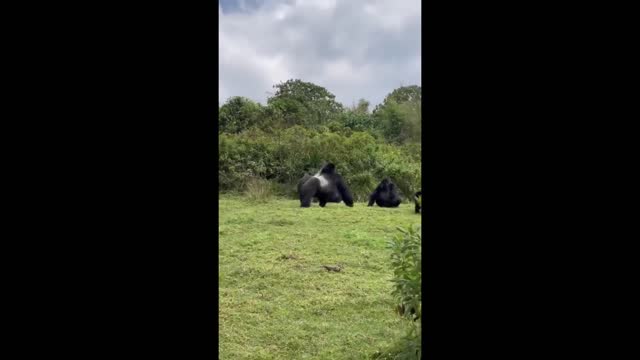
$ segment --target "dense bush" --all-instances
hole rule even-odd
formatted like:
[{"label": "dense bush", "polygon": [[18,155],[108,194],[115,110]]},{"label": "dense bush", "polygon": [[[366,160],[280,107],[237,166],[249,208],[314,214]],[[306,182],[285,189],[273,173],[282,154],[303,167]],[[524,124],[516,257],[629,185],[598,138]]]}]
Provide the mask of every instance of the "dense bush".
[{"label": "dense bush", "polygon": [[392,145],[376,140],[371,134],[364,132],[354,132],[349,136],[327,131],[311,131],[300,126],[294,126],[280,131],[275,131],[270,133],[254,128],[238,134],[219,134],[219,185],[221,191],[244,191],[247,179],[262,178],[281,185],[281,195],[295,196],[295,186],[305,172],[316,173],[325,160],[335,163],[358,201],[363,201],[383,177],[388,176],[396,183],[406,199],[421,186],[420,156]]}]

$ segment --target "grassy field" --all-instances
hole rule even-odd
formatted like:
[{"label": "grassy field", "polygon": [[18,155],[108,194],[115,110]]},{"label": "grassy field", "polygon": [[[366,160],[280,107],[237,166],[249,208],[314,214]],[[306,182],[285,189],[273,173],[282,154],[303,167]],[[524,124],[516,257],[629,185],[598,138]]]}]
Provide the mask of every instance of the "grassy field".
[{"label": "grassy field", "polygon": [[[404,203],[394,209],[367,206],[361,202],[350,208],[342,204],[329,203],[324,209],[313,203],[311,208],[301,209],[297,200],[274,199],[262,204],[253,204],[242,198],[223,196],[219,201],[219,352],[221,359],[362,359],[391,344],[405,333],[406,325],[395,313],[391,292],[388,239],[397,233],[396,227],[420,223],[421,217],[413,212],[413,205]],[[328,272],[321,266],[340,264],[344,267],[341,272]]]}]

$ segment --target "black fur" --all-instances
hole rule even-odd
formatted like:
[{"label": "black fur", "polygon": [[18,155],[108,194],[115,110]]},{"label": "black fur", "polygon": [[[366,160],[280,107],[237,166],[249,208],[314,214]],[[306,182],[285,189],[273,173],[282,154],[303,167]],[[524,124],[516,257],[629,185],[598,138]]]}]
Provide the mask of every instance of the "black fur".
[{"label": "black fur", "polygon": [[322,167],[319,175],[323,177],[329,182],[325,187],[321,187],[321,183],[319,179],[309,174],[305,174],[298,184],[298,192],[300,197],[301,207],[310,207],[311,201],[314,197],[318,198],[320,207],[324,207],[329,202],[333,202],[338,203],[342,201],[349,207],[353,207],[353,198],[341,175],[335,171],[335,165],[330,163]]},{"label": "black fur", "polygon": [[398,207],[401,201],[401,199],[396,190],[395,184],[394,184],[386,177],[377,187],[370,196],[368,206],[373,206],[374,202],[381,207]]},{"label": "black fur", "polygon": [[423,192],[419,191],[414,194],[415,212],[416,213],[420,213],[421,211],[421,202],[419,205],[418,200],[420,198],[421,198],[422,193]]}]

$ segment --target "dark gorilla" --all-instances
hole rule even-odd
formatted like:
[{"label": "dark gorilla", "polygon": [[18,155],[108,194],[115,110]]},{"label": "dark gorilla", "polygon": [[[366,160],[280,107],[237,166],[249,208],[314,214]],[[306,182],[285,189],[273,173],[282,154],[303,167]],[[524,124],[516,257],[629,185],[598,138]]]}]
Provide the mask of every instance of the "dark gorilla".
[{"label": "dark gorilla", "polygon": [[394,184],[387,178],[382,180],[382,181],[369,197],[369,201],[368,206],[373,206],[374,202],[381,207],[398,207],[401,201],[400,197],[397,192]]},{"label": "dark gorilla", "polygon": [[338,203],[342,201],[349,207],[353,207],[353,198],[341,175],[335,171],[335,165],[328,163],[314,176],[307,174],[298,182],[298,190],[300,198],[301,207],[310,207],[311,200],[315,197],[319,199],[319,204],[322,208],[329,202],[333,202]]},{"label": "dark gorilla", "polygon": [[415,212],[416,213],[420,213],[421,211],[421,197],[422,193],[421,190],[414,194]]}]

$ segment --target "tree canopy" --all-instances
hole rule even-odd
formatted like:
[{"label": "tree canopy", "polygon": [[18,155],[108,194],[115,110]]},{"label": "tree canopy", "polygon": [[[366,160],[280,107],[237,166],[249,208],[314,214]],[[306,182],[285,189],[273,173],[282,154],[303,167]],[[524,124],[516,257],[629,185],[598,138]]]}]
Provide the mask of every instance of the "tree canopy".
[{"label": "tree canopy", "polygon": [[383,177],[390,177],[407,198],[419,188],[421,176],[421,88],[416,85],[394,89],[371,113],[369,101],[361,98],[356,104],[346,107],[336,101],[333,94],[319,85],[294,79],[275,85],[275,92],[264,105],[240,96],[232,97],[219,107],[219,185],[221,191],[243,191],[251,179],[259,178],[270,183],[280,193],[289,196],[296,196],[292,192],[303,171],[316,171],[319,165],[329,160],[340,164],[340,170],[357,198],[363,200]]},{"label": "tree canopy", "polygon": [[219,133],[239,133],[254,127],[269,132],[278,131],[294,126],[299,126],[318,131],[329,131],[349,135],[354,131],[367,132],[388,142],[398,144],[420,142],[422,116],[421,111],[421,87],[416,85],[400,87],[391,91],[385,98],[383,102],[370,111],[370,102],[361,98],[357,104],[347,107],[336,101],[334,95],[324,87],[297,79],[291,79],[273,86],[275,93],[269,97],[265,106],[244,97],[235,96],[227,100],[219,109]]},{"label": "tree canopy", "polygon": [[335,95],[331,93],[326,89],[317,85],[297,79],[274,85],[276,91],[274,95],[268,99],[268,105],[278,109],[281,113],[287,125],[304,125],[310,127],[322,125],[327,123],[336,118],[343,110],[343,105],[335,101]]}]

